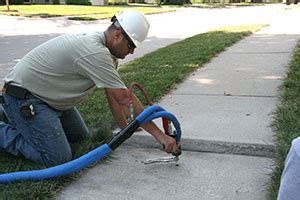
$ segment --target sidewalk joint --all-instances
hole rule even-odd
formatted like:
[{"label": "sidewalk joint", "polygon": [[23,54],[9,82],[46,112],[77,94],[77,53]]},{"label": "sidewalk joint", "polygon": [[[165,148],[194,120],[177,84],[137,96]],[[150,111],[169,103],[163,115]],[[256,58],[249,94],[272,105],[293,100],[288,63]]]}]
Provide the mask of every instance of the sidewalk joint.
[{"label": "sidewalk joint", "polygon": [[235,94],[227,93],[225,90],[223,94],[199,94],[183,93],[173,93],[169,95],[184,95],[201,96],[216,96],[220,97],[218,96],[234,97],[244,97],[248,98],[246,97],[268,98],[277,98],[277,96],[269,95],[259,95],[243,94]]},{"label": "sidewalk joint", "polygon": [[292,52],[288,51],[279,51],[277,52],[278,51],[271,52],[273,51],[266,52],[268,51],[264,52],[239,52],[232,50],[230,51],[228,51],[227,54],[261,54],[259,55],[264,54],[289,54]]},{"label": "sidewalk joint", "polygon": [[[246,143],[229,142],[221,141],[214,141],[210,140],[196,139],[182,138],[181,142],[183,151],[203,152],[212,153],[239,155],[263,157],[273,158],[275,153],[273,145],[266,144]],[[139,135],[134,135],[125,143],[135,146],[146,148],[161,148],[161,145],[156,142],[153,138],[149,136]]]}]

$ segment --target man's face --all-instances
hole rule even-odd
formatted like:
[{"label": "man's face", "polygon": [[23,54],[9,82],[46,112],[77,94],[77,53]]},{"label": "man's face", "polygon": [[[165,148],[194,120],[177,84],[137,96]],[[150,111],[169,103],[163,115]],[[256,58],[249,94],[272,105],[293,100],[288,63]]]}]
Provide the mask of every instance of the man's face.
[{"label": "man's face", "polygon": [[128,54],[133,54],[134,52],[135,47],[133,43],[130,41],[128,40],[131,40],[127,38],[126,33],[125,33],[120,29],[118,30],[117,31],[116,35],[115,39],[116,38],[115,42],[113,46],[110,50],[111,53],[115,56],[120,59],[124,59]]}]

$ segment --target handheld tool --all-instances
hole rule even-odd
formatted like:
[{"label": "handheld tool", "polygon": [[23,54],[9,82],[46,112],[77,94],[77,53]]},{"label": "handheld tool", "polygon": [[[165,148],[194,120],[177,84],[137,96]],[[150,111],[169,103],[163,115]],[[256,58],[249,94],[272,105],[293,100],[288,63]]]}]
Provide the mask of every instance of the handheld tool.
[{"label": "handheld tool", "polygon": [[[175,162],[177,166],[178,164],[179,156],[181,153],[181,147],[180,140],[177,140],[176,137],[176,130],[173,131],[172,123],[171,122],[168,118],[164,117],[160,117],[162,118],[162,123],[164,131],[165,134],[170,136],[176,139],[177,147],[177,149],[175,153],[173,153],[173,156],[167,157],[158,158],[154,159],[150,159],[146,161],[142,162],[145,164],[162,163]],[[150,99],[149,95],[147,93],[139,83],[135,82],[133,83],[132,83],[129,89],[130,109],[130,117],[132,121],[133,119],[135,114],[134,111],[132,99],[133,91],[134,87],[138,88],[142,93],[146,100],[148,105],[150,106],[154,104],[153,103]]]}]

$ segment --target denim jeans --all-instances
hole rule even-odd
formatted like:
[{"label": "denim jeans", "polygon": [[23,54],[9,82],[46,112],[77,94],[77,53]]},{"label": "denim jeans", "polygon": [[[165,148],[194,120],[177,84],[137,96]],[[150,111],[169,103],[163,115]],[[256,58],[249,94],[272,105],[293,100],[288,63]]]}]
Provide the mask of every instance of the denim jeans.
[{"label": "denim jeans", "polygon": [[283,172],[281,177],[281,181],[277,199],[280,200],[298,200],[300,197],[300,189],[299,191],[300,185],[300,137],[299,137],[295,139],[294,139],[292,143],[291,147],[285,161],[285,164]]},{"label": "denim jeans", "polygon": [[[3,94],[5,102],[3,105],[5,112],[9,119],[9,123],[0,122],[0,149],[4,150],[16,156],[21,155],[30,160],[41,163],[47,166],[52,166],[71,160],[72,154],[69,141],[83,140],[88,134],[88,130],[81,116],[75,107],[69,110],[63,111],[56,110],[52,108],[47,104],[34,96],[24,99],[20,99],[7,95]],[[20,109],[24,105],[32,105],[34,114],[33,116],[29,117],[23,116]]]}]

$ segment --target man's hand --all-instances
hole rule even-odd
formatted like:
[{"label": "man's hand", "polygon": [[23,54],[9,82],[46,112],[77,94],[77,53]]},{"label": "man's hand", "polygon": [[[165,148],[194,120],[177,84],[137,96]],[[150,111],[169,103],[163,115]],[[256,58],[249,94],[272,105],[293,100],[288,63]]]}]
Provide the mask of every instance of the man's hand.
[{"label": "man's hand", "polygon": [[[105,90],[112,113],[117,122],[120,128],[125,128],[127,125],[126,119],[123,108],[128,109],[129,109],[129,99],[128,93],[127,89],[112,89],[106,88]],[[163,133],[154,123],[154,122],[151,121],[147,123],[142,125],[143,129],[145,130],[153,136],[158,142],[164,146],[164,150],[168,153],[176,153],[177,149],[176,140],[173,138]],[[143,106],[142,104],[134,94],[132,97],[135,112],[135,116],[136,115],[140,114],[143,110]],[[129,114],[129,110],[127,111]]]},{"label": "man's hand", "polygon": [[161,134],[155,139],[157,139],[159,143],[163,145],[164,149],[165,152],[170,153],[176,153],[177,149],[176,140],[173,138],[165,134]]}]

